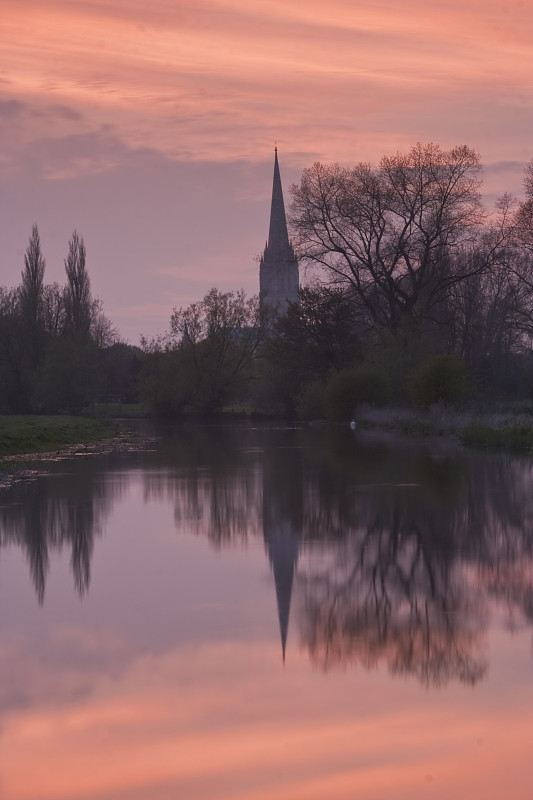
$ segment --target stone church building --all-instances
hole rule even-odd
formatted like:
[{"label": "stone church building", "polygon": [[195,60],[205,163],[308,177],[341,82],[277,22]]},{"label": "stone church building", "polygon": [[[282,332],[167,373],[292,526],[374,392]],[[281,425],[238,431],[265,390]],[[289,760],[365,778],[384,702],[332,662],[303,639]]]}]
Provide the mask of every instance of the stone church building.
[{"label": "stone church building", "polygon": [[298,263],[288,235],[282,188],[276,146],[275,151],[274,173],[269,233],[268,240],[260,261],[260,303],[263,310],[272,310],[282,314],[286,311],[288,302],[298,302],[299,280],[299,274]]}]

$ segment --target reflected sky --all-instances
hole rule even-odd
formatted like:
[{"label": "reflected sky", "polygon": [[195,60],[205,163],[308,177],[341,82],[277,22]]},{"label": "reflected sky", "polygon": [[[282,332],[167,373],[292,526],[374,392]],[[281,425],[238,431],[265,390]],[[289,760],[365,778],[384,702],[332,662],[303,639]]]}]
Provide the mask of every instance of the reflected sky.
[{"label": "reflected sky", "polygon": [[442,443],[412,443],[371,434],[244,427],[167,429],[154,452],[64,462],[34,484],[15,486],[0,497],[0,709],[0,797],[11,800],[94,798],[98,800],[196,798],[427,798],[529,798],[533,777],[529,746],[533,732],[532,631],[533,607],[531,463],[504,455],[470,455]]}]

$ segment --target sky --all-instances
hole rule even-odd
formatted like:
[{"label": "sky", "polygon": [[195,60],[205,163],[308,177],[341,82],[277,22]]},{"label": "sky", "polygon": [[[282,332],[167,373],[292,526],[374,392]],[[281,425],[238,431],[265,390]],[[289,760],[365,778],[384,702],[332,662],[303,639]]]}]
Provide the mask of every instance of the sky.
[{"label": "sky", "polygon": [[505,191],[521,196],[524,167],[533,158],[533,0],[169,0],[1,0],[0,58],[0,286],[18,285],[32,225],[37,223],[46,262],[45,282],[65,283],[64,261],[73,230],[84,237],[92,288],[123,340],[137,345],[141,334],[150,337],[167,330],[172,309],[202,298],[211,287],[258,293],[258,260],[268,232],[274,149],[277,142],[286,206],[290,187],[315,160],[353,164],[407,151],[417,142],[435,142],[445,148],[466,143],[479,153],[484,164],[484,190],[489,203]]}]

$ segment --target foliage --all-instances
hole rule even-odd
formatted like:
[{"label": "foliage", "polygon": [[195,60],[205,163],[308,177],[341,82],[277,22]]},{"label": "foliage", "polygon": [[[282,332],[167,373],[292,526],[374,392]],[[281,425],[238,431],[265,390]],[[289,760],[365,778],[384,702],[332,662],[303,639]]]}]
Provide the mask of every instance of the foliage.
[{"label": "foliage", "polygon": [[65,261],[65,268],[67,279],[67,284],[65,288],[65,299],[66,327],[68,331],[78,336],[89,336],[91,321],[91,307],[92,299],[90,287],[90,280],[86,268],[86,250],[83,238],[75,230],[69,243],[68,255]]},{"label": "foliage", "polygon": [[46,263],[41,251],[38,227],[34,224],[27,249],[24,258],[24,269],[22,273],[22,279],[19,296],[20,314],[22,324],[21,331],[27,351],[27,356],[32,369],[36,368],[42,351],[43,343],[43,284],[45,267]]},{"label": "foliage", "polygon": [[179,352],[170,350],[160,350],[153,346],[151,350],[145,354],[140,373],[140,399],[143,406],[153,415],[159,417],[169,417],[176,416],[182,413],[190,397],[190,389],[181,378],[181,361]]},{"label": "foliage", "polygon": [[268,387],[268,404],[282,407],[291,414],[300,403],[307,386],[316,381],[324,381],[331,370],[342,370],[361,358],[360,324],[356,308],[351,297],[345,291],[316,285],[300,289],[299,303],[290,303],[286,314],[277,318],[270,332],[262,352],[268,364]]},{"label": "foliage", "polygon": [[90,338],[67,335],[51,343],[47,349],[39,374],[37,389],[40,402],[40,409],[49,413],[56,411],[78,413],[93,405],[101,388],[102,375],[98,350],[95,344]]},{"label": "foliage", "polygon": [[408,381],[408,387],[413,401],[416,405],[427,407],[440,402],[445,404],[456,405],[467,399],[471,392],[471,388],[467,368],[462,360],[453,355],[438,355],[429,360],[411,375]]},{"label": "foliage", "polygon": [[378,368],[365,365],[335,373],[330,377],[325,390],[325,411],[328,418],[341,421],[351,419],[354,415],[357,405],[364,403],[383,405],[389,397],[390,389],[386,375]]},{"label": "foliage", "polygon": [[100,352],[100,368],[102,375],[101,395],[120,397],[122,403],[137,403],[139,399],[139,386],[140,374],[144,360],[144,354],[140,348],[123,342],[115,342],[109,346],[102,348]]},{"label": "foliage", "polygon": [[86,267],[86,251],[83,239],[74,231],[65,265],[68,284],[63,288],[56,283],[49,285],[44,284],[45,259],[41,251],[38,228],[34,224],[24,259],[21,286],[9,290],[0,288],[0,412],[25,413],[48,411],[77,411],[93,403],[105,377],[101,361],[102,351],[116,340],[116,332],[103,312],[101,302],[91,296],[89,278]]},{"label": "foliage", "polygon": [[325,386],[324,382],[320,380],[315,380],[305,385],[300,393],[296,407],[296,414],[299,419],[310,420],[322,419],[325,414]]},{"label": "foliage", "polygon": [[259,303],[257,297],[247,298],[243,291],[223,293],[213,287],[202,300],[185,308],[173,309],[169,332],[162,337],[150,341],[143,339],[146,361],[142,376],[141,394],[144,402],[159,414],[177,414],[187,407],[202,413],[220,412],[226,403],[243,395],[254,376],[252,362],[256,358],[264,331],[259,324]]}]

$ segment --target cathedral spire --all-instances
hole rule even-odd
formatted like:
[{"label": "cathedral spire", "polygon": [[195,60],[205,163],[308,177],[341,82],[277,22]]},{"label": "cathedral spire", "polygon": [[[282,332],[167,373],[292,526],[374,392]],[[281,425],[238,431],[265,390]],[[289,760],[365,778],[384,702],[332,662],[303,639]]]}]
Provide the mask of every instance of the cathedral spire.
[{"label": "cathedral spire", "polygon": [[265,258],[268,254],[269,260],[276,260],[280,258],[286,258],[289,253],[293,257],[292,249],[289,241],[283,195],[281,181],[277,151],[277,146],[275,152],[274,172],[269,232],[267,247],[265,251]]},{"label": "cathedral spire", "polygon": [[260,298],[262,307],[268,306],[281,314],[286,310],[288,302],[297,302],[298,298],[299,279],[298,264],[292,247],[289,240],[278,158],[277,145],[275,149],[274,170],[269,230],[268,240],[260,264]]}]

